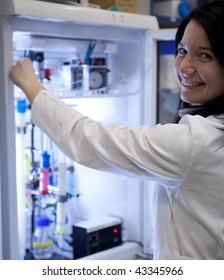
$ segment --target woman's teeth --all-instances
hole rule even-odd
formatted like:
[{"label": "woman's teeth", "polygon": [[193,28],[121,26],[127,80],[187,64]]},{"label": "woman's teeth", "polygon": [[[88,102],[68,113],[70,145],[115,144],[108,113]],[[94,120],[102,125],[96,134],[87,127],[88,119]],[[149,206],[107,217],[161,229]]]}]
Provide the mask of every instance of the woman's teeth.
[{"label": "woman's teeth", "polygon": [[188,82],[184,81],[182,82],[183,86],[188,87],[192,87],[199,86],[203,84],[201,81],[201,83],[199,82]]}]

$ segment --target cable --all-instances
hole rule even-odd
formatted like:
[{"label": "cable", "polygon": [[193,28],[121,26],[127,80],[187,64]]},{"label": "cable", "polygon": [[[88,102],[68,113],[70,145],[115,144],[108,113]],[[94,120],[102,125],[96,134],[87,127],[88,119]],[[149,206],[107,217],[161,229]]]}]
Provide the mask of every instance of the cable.
[{"label": "cable", "polygon": [[[73,250],[66,249],[59,246],[55,239],[53,237],[53,241],[56,247],[61,250],[65,252],[73,253]],[[70,242],[64,239],[62,240],[64,241],[70,245],[72,244],[68,243]]]},{"label": "cable", "polygon": [[132,242],[137,244],[140,245],[140,246],[142,250],[142,252],[136,253],[135,257],[139,258],[140,259],[153,260],[153,255],[151,254],[144,253],[143,250],[144,247],[142,242],[133,240],[127,240],[123,242],[125,243]]},{"label": "cable", "polygon": [[121,72],[117,71],[112,72],[121,76],[121,80],[116,83],[110,85],[109,84],[107,88],[109,89],[112,88],[116,87],[123,83],[124,83],[125,79],[126,79],[125,75]]}]

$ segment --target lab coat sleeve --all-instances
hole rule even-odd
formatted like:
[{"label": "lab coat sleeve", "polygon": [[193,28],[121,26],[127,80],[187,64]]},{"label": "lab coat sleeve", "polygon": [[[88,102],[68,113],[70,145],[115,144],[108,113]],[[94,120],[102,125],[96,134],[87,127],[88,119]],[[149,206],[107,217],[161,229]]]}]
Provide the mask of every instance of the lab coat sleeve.
[{"label": "lab coat sleeve", "polygon": [[41,91],[34,100],[32,107],[32,118],[34,123],[43,130],[64,153],[78,163],[91,168],[104,171],[146,179],[155,180],[171,186],[178,186],[190,167],[191,134],[188,126],[175,124],[165,125],[158,125],[152,128],[145,125],[136,127],[119,124],[104,125],[85,116],[73,109],[68,107],[66,104],[50,94],[46,91]]}]

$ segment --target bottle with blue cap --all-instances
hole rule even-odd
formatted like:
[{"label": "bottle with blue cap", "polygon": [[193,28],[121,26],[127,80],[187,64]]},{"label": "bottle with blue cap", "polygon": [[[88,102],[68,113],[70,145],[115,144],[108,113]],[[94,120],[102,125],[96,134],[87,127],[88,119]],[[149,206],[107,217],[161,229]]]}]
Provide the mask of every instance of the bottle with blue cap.
[{"label": "bottle with blue cap", "polygon": [[51,259],[53,252],[53,240],[52,235],[50,231],[50,219],[46,216],[36,216],[34,221],[35,225],[35,230],[33,234],[32,243],[32,251],[34,258],[38,260]]},{"label": "bottle with blue cap", "polygon": [[20,99],[22,100],[17,100],[17,112],[21,113],[25,113],[26,111],[27,103],[26,105],[26,100],[24,100]]},{"label": "bottle with blue cap", "polygon": [[45,195],[48,194],[49,177],[50,167],[50,155],[49,155],[46,150],[42,155],[42,166],[41,175],[40,186],[39,191],[41,195]]},{"label": "bottle with blue cap", "polygon": [[16,125],[17,133],[21,134],[25,134],[26,132],[26,109],[27,107],[26,100],[17,100],[16,109]]}]

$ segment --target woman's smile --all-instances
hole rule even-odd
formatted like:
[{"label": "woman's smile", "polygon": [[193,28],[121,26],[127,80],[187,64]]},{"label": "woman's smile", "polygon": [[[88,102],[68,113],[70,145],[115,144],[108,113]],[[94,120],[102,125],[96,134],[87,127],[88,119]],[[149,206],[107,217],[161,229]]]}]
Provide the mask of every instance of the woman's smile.
[{"label": "woman's smile", "polygon": [[183,87],[189,88],[193,88],[204,85],[206,83],[201,82],[187,81],[182,80],[181,83]]}]

